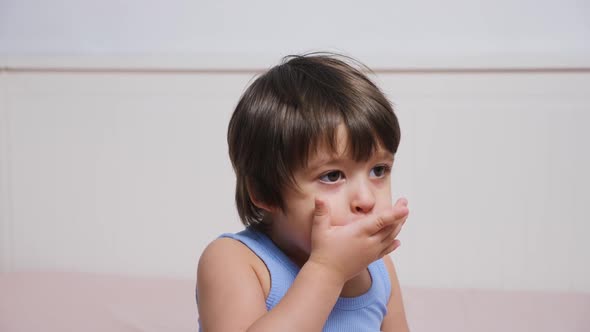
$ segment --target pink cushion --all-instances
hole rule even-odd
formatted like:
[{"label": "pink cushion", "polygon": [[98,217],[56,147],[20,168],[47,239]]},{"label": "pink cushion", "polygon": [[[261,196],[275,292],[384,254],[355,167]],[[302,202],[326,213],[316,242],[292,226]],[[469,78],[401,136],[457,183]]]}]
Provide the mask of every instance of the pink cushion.
[{"label": "pink cushion", "polygon": [[37,272],[24,272],[20,273],[0,274],[0,331],[23,332],[40,331],[195,331],[197,323],[197,310],[194,296],[195,288],[195,281],[153,278],[127,277],[108,275],[77,273]]},{"label": "pink cushion", "polygon": [[576,293],[481,290],[459,289],[435,289],[403,288],[403,293],[405,308],[410,327],[412,332],[431,331],[460,331],[495,332],[499,331],[572,332],[590,332],[590,294]]},{"label": "pink cushion", "polygon": [[[197,326],[197,311],[194,295],[195,281],[160,278],[148,278],[79,273],[41,272],[0,273],[0,331],[122,331],[195,331]],[[479,331],[533,331],[537,332],[552,331],[585,332],[590,331],[590,294],[576,293],[468,290],[462,289],[426,289],[405,287],[403,292],[408,321],[413,332],[439,331]]]}]

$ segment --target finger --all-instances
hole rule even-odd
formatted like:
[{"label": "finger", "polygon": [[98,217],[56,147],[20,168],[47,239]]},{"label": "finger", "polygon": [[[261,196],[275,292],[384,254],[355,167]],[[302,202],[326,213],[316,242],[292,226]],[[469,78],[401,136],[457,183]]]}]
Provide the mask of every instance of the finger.
[{"label": "finger", "polygon": [[387,242],[391,235],[395,230],[395,225],[389,225],[380,230],[371,237],[380,242],[381,243]]},{"label": "finger", "polygon": [[406,217],[405,217],[398,223],[393,232],[394,236],[397,237],[397,236],[400,232],[402,228],[405,224],[407,219],[407,214]]},{"label": "finger", "polygon": [[399,206],[395,206],[393,209],[394,218],[396,219],[407,218],[407,217],[409,213],[409,209],[407,206],[403,205]]},{"label": "finger", "polygon": [[404,218],[406,218],[409,211],[407,207],[394,207],[389,210],[383,213],[376,218],[374,217],[370,217],[359,223],[362,228],[366,231],[366,233],[372,236],[376,235],[388,226],[395,225],[399,223]]},{"label": "finger", "polygon": [[406,198],[402,197],[400,198],[396,201],[396,202],[394,206],[400,206],[398,207],[405,206],[407,207],[408,203],[408,200]]},{"label": "finger", "polygon": [[376,217],[373,216],[369,217],[358,223],[360,227],[364,230],[366,234],[372,236],[376,235],[386,227],[391,226],[395,223],[395,219],[390,212],[386,213],[380,215]]},{"label": "finger", "polygon": [[382,243],[388,243],[394,240],[400,232],[407,219],[407,216],[399,220],[397,220],[395,224],[384,228],[372,236]]},{"label": "finger", "polygon": [[388,230],[387,232],[382,231],[378,233],[373,237],[375,237],[383,244],[391,243],[392,241],[396,239],[401,230],[401,225],[399,224],[395,226],[390,226],[385,229],[389,229]]},{"label": "finger", "polygon": [[398,224],[396,227],[392,227],[392,231],[386,234],[381,241],[381,243],[390,243],[394,241],[396,239],[400,232],[402,228],[402,224]]},{"label": "finger", "polygon": [[382,234],[379,235],[382,236],[382,237],[380,242],[384,244],[388,244],[394,241],[398,234],[400,229],[398,224],[398,226],[394,227],[395,226],[390,226],[390,228],[389,232]]},{"label": "finger", "polygon": [[401,247],[401,241],[400,241],[396,239],[381,252],[379,258],[381,258],[397,249],[400,245]]},{"label": "finger", "polygon": [[329,208],[323,200],[316,198],[314,203],[315,203],[313,218],[313,223],[314,227],[324,228],[328,228],[330,226],[329,217]]}]

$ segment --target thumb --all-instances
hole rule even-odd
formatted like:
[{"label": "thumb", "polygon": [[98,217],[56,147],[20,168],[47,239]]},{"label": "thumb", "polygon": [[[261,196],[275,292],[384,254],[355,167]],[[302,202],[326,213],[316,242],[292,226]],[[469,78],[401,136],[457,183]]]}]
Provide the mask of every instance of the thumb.
[{"label": "thumb", "polygon": [[328,228],[330,226],[329,217],[329,208],[325,202],[315,197],[315,206],[313,216],[313,223],[314,227]]}]

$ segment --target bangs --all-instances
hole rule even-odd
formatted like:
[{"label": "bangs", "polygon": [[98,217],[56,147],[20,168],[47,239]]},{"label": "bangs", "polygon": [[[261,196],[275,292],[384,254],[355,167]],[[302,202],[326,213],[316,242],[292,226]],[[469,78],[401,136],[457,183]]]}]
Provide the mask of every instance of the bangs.
[{"label": "bangs", "polygon": [[[286,164],[292,165],[291,171],[295,168],[307,168],[310,158],[320,152],[335,155],[342,152],[358,162],[369,160],[377,150],[383,149],[395,156],[399,140],[394,133],[396,124],[382,119],[387,114],[382,114],[377,110],[363,112],[356,110],[324,109],[324,113],[312,112],[309,117],[287,122],[294,127],[285,131],[282,140],[285,144],[284,148]],[[344,130],[346,139],[344,151],[339,151],[338,130]],[[313,116],[319,114],[323,116]]]},{"label": "bangs", "polygon": [[359,71],[350,67],[340,68],[341,63],[336,63],[323,71],[316,68],[312,76],[304,67],[291,63],[290,66],[281,65],[275,73],[277,77],[288,77],[293,78],[280,85],[282,89],[275,90],[277,103],[281,105],[277,125],[282,129],[273,132],[280,136],[282,158],[291,170],[295,167],[306,167],[311,155],[317,153],[320,147],[326,147],[333,153],[337,153],[338,145],[337,136],[339,126],[347,132],[346,153],[357,161],[367,161],[378,148],[382,148],[394,155],[398,148],[400,137],[399,125],[391,104],[377,87],[364,75]]}]

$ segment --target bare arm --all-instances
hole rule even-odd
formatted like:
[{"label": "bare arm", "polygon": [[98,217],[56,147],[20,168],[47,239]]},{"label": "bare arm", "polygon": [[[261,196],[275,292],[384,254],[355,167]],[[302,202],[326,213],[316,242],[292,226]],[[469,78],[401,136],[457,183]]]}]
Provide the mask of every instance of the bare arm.
[{"label": "bare arm", "polygon": [[249,254],[246,247],[234,240],[221,238],[214,241],[205,249],[199,261],[197,276],[197,290],[200,324],[203,331],[246,331],[250,324],[266,313],[265,300],[263,292],[257,276],[251,264],[253,253]]},{"label": "bare arm", "polygon": [[381,328],[383,332],[408,332],[409,328],[407,323],[400,286],[393,262],[390,256],[386,255],[383,259],[388,270],[391,284],[391,295],[387,307],[387,313],[383,321]]}]

